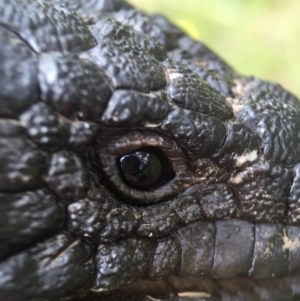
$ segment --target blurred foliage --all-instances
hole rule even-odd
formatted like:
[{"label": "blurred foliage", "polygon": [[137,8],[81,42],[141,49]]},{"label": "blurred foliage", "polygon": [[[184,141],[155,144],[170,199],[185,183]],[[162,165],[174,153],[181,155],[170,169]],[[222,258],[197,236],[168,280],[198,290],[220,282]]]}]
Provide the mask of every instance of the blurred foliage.
[{"label": "blurred foliage", "polygon": [[147,12],[160,12],[182,28],[192,37],[204,42],[238,71],[246,75],[254,75],[264,79],[280,83],[299,97],[300,93],[300,61],[299,57],[300,51],[300,0],[183,0],[129,0],[127,1]]}]

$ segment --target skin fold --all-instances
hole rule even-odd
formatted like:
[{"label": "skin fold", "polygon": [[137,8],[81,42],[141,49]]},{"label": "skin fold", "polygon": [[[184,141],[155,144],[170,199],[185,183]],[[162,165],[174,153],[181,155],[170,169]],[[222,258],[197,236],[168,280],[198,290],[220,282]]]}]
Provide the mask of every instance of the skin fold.
[{"label": "skin fold", "polygon": [[147,15],[121,0],[57,1],[12,0],[8,3],[0,2],[0,109],[0,295],[2,300],[145,300],[205,300],[214,301],[237,300],[300,300],[300,158],[300,104],[298,99],[279,85],[239,74],[201,42],[195,41],[161,15]]}]

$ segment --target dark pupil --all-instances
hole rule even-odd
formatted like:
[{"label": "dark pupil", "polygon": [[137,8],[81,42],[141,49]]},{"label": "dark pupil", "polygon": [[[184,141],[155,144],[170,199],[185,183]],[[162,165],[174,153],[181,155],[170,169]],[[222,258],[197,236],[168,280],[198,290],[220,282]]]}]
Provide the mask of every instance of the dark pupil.
[{"label": "dark pupil", "polygon": [[162,152],[155,149],[156,148],[151,148],[143,148],[118,158],[118,162],[122,177],[125,182],[129,185],[135,188],[142,189],[147,189],[152,188],[161,182],[163,173],[163,167],[165,156],[163,156]]}]

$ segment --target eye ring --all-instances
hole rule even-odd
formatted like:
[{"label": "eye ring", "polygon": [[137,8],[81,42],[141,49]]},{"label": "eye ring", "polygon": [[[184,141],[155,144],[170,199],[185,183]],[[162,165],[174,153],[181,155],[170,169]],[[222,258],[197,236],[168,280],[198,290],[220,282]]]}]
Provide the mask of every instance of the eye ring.
[{"label": "eye ring", "polygon": [[[114,192],[116,191],[120,193],[124,199],[128,199],[132,202],[145,205],[146,204],[158,202],[166,198],[174,195],[191,185],[192,185],[192,178],[185,155],[179,146],[174,141],[167,137],[159,135],[155,133],[147,132],[130,132],[121,137],[113,139],[99,149],[96,150],[96,155],[97,169],[98,167],[106,180],[113,186]],[[162,183],[162,185],[145,190],[141,189],[137,189],[127,184],[119,170],[118,162],[118,158],[130,153],[131,153],[144,148],[155,148],[164,153],[164,154],[168,160],[174,174],[170,180]]]}]

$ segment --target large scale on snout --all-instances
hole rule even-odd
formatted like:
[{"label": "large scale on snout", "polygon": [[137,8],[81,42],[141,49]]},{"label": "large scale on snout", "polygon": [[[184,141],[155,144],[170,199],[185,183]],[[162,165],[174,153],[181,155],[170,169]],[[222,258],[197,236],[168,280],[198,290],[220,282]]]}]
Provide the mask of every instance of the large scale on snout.
[{"label": "large scale on snout", "polygon": [[61,300],[65,299],[90,300],[185,300],[189,298],[197,300],[300,300],[300,279],[300,105],[298,99],[278,85],[239,75],[201,42],[193,41],[161,15],[148,16],[121,0],[65,1],[10,0],[0,2],[0,278],[0,295],[2,300]]}]

